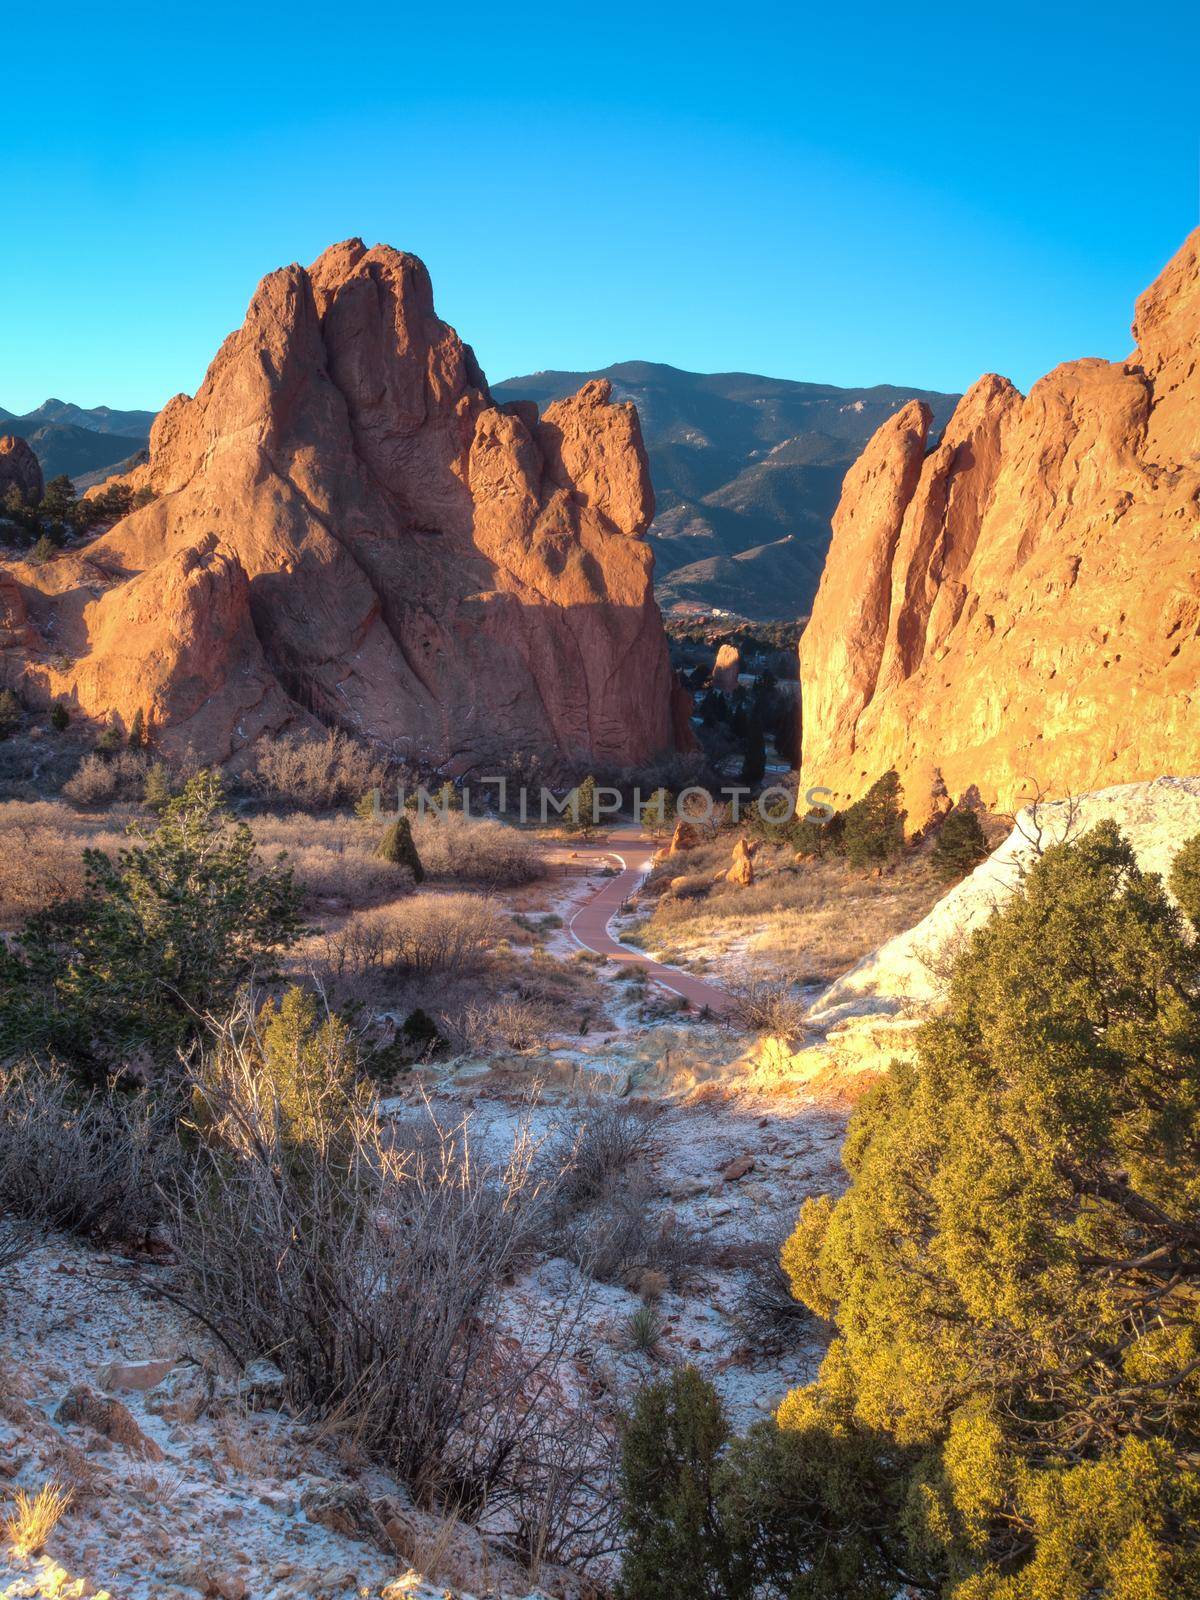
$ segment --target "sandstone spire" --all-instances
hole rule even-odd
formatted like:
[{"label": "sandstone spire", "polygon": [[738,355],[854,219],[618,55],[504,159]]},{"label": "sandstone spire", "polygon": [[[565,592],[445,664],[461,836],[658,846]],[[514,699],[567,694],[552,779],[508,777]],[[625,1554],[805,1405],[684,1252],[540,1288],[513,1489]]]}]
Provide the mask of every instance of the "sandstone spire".
[{"label": "sandstone spire", "polygon": [[924,820],[936,767],[954,795],[978,782],[987,803],[1008,809],[1037,789],[1058,794],[1200,768],[1200,229],[1138,301],[1134,352],[1126,363],[1086,359],[1061,366],[1038,382],[1024,400],[1005,379],[987,375],[964,396],[938,444],[927,455],[919,409],[911,404],[882,427],[847,476],[814,614],[800,646],[804,717],[803,778],[853,797],[892,765],[900,771],[911,822]]},{"label": "sandstone spire", "polygon": [[494,404],[471,349],[436,315],[428,272],[416,256],[353,239],[329,248],[308,270],[294,264],[267,275],[253,296],[243,326],[224,341],[195,397],[176,396],[158,417],[139,481],[159,495],[77,556],[16,569],[33,644],[2,659],[7,682],[22,677],[28,698],[70,697],[89,715],[131,717],[139,708],[166,745],[193,745],[208,760],[235,757],[263,732],[331,723],[456,773],[493,766],[516,750],[553,760],[633,764],[688,742],[651,586],[653,557],[643,538],[654,507],[636,410],[610,403],[608,384],[594,383],[546,410]]}]

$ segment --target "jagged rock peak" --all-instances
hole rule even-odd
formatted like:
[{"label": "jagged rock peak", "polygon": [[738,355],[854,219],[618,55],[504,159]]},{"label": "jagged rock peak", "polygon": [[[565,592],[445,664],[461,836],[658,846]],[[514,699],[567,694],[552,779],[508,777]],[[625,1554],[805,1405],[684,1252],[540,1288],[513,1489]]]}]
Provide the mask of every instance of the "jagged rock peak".
[{"label": "jagged rock peak", "polygon": [[[471,348],[436,314],[430,277],[417,256],[353,239],[331,246],[307,269],[294,264],[266,275],[253,295],[243,325],[222,343],[196,396],[176,395],[155,421],[148,463],[135,477],[158,495],[76,558],[54,562],[56,648],[49,641],[50,600],[41,568],[19,573],[32,644],[3,662],[7,678],[21,677],[31,698],[67,695],[89,714],[129,719],[139,709],[166,741],[193,745],[208,759],[236,758],[261,733],[332,723],[455,773],[489,767],[520,751],[559,762],[637,763],[692,742],[652,591],[652,553],[642,538],[654,513],[648,468],[635,407],[613,403],[602,381],[546,408],[495,405]],[[194,602],[206,585],[221,599],[209,608]]]},{"label": "jagged rock peak", "polygon": [[1038,790],[1058,794],[1200,768],[1200,724],[1194,704],[1200,672],[1200,246],[1198,229],[1137,303],[1136,349],[1125,363],[1088,358],[1059,366],[1023,396],[1006,380],[989,373],[963,397],[936,448],[927,448],[928,415],[910,404],[881,427],[847,476],[813,616],[799,647],[805,714],[804,779],[855,796],[890,766],[901,772],[911,824],[925,820],[937,767],[954,795],[977,782],[989,806],[1011,809]]}]

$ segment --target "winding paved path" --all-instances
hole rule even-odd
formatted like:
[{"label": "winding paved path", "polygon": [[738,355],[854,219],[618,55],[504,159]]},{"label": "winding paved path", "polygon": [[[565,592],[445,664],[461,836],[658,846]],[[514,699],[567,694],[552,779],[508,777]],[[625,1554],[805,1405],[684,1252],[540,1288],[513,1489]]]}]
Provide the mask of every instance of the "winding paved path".
[{"label": "winding paved path", "polygon": [[574,847],[573,858],[594,860],[598,868],[604,861],[615,860],[620,868],[616,876],[604,880],[567,921],[567,930],[579,946],[624,965],[642,968],[654,982],[687,1000],[697,1011],[705,1007],[714,1014],[723,1015],[732,1010],[734,1002],[726,992],[714,984],[670,966],[654,961],[632,946],[620,942],[610,931],[611,921],[648,872],[657,840],[633,826]]}]

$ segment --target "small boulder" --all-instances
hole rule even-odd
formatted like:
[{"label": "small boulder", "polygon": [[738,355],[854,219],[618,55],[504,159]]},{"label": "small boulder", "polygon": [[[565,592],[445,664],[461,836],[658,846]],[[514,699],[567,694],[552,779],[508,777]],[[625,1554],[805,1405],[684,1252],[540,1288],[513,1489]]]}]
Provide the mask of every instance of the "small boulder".
[{"label": "small boulder", "polygon": [[744,1177],[755,1168],[755,1159],[747,1154],[734,1159],[723,1168],[721,1175],[725,1182],[734,1182]]},{"label": "small boulder", "polygon": [[732,696],[737,690],[741,665],[738,647],[725,642],[718,649],[711,677],[711,684],[714,689],[728,696]]},{"label": "small boulder", "polygon": [[680,875],[670,880],[669,887],[669,892],[673,898],[681,899],[697,897],[707,893],[711,886],[710,881],[702,875]]},{"label": "small boulder", "polygon": [[174,1370],[176,1363],[173,1359],[151,1359],[128,1362],[113,1362],[102,1369],[99,1375],[100,1387],[111,1392],[145,1392],[155,1388]]},{"label": "small boulder", "polygon": [[213,1373],[198,1362],[190,1360],[175,1365],[170,1373],[147,1394],[145,1405],[147,1410],[172,1422],[193,1423],[211,1409],[216,1391],[216,1381]]},{"label": "small boulder", "polygon": [[703,841],[703,835],[700,828],[694,823],[682,817],[677,820],[667,854],[674,855],[699,846]]},{"label": "small boulder", "polygon": [[[300,1504],[308,1520],[344,1537],[357,1539],[373,1544],[385,1554],[396,1554],[396,1545],[379,1513],[364,1490],[360,1486],[329,1480],[311,1482],[300,1494]],[[389,1505],[389,1521],[395,1515]]]},{"label": "small boulder", "polygon": [[754,883],[753,852],[745,837],[739,837],[733,847],[731,866],[725,874],[726,881],[741,887],[748,887]]}]

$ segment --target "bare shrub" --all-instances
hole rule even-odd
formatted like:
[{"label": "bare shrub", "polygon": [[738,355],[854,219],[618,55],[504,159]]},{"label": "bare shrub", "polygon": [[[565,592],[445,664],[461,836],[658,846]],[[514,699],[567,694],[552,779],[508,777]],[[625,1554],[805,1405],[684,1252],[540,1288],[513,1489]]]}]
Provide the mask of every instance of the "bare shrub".
[{"label": "bare shrub", "polygon": [[608,1194],[616,1181],[645,1160],[651,1147],[656,1111],[651,1107],[623,1102],[599,1101],[587,1107],[579,1125],[560,1127],[548,1148],[548,1158],[563,1175],[558,1194],[563,1206],[584,1207]]},{"label": "bare shrub", "polygon": [[734,1319],[752,1345],[768,1353],[780,1353],[810,1334],[813,1326],[813,1316],[792,1294],[790,1282],[781,1264],[781,1249],[788,1232],[785,1227],[778,1234],[754,1241],[743,1253],[742,1261],[745,1269]]},{"label": "bare shrub", "polygon": [[284,817],[260,816],[250,819],[251,832],[260,850],[286,850],[296,881],[301,885],[310,904],[324,900],[336,900],[358,905],[397,895],[397,870],[389,863],[378,859],[373,852],[375,833],[366,826],[349,818],[316,818],[302,812]]},{"label": "bare shrub", "polygon": [[729,992],[735,1003],[732,1015],[735,1024],[749,1031],[768,1034],[790,1040],[798,1038],[804,1033],[807,1002],[796,993],[792,985],[784,980],[757,978],[741,986],[729,986]]},{"label": "bare shrub", "polygon": [[535,1584],[545,1563],[556,1563],[580,1570],[620,1549],[623,1536],[617,1480],[620,1447],[615,1426],[595,1405],[571,1409],[556,1404],[539,1406],[532,1414],[512,1476],[511,1513],[515,1526],[506,1542],[516,1557],[526,1565]]},{"label": "bare shrub", "polygon": [[58,801],[10,801],[0,805],[0,925],[12,927],[24,922],[31,914],[60,899],[79,896],[84,887],[83,849],[97,848],[111,855],[128,843],[123,825],[141,813],[130,807],[103,814],[80,812]]},{"label": "bare shrub", "polygon": [[519,1051],[535,1048],[543,1044],[552,1027],[552,1021],[544,1008],[518,998],[506,998],[492,1001],[470,1002],[457,1011],[444,1013],[439,1019],[452,1048],[459,1054],[480,1055],[502,1048]]},{"label": "bare shrub", "polygon": [[61,1069],[30,1063],[0,1069],[0,1211],[12,1222],[40,1228],[60,1228],[92,1236],[123,1238],[143,1237],[159,1214],[158,1187],[170,1173],[177,1150],[170,1116],[146,1094],[109,1089],[83,1093]]},{"label": "bare shrub", "polygon": [[341,731],[332,729],[319,736],[286,736],[260,738],[254,749],[254,765],[247,770],[246,781],[252,789],[266,798],[316,812],[353,803],[374,788],[382,788],[388,778],[388,764],[371,747]]},{"label": "bare shrub", "polygon": [[177,1296],[243,1361],[268,1353],[283,1371],[288,1402],[351,1421],[362,1449],[396,1473],[423,1503],[450,1502],[466,1515],[501,1504],[529,1412],[547,1370],[562,1354],[563,1340],[543,1328],[537,1355],[527,1341],[503,1341],[498,1334],[498,1288],[544,1231],[549,1192],[537,1176],[531,1141],[519,1137],[507,1162],[491,1165],[472,1150],[466,1128],[433,1128],[431,1140],[414,1143],[396,1140],[369,1100],[353,1095],[336,1106],[326,1096],[315,1102],[302,1140],[290,1139],[261,1061],[252,1018],[234,1019],[196,1071],[195,1091],[205,1110],[201,1137],[172,1194],[171,1220],[182,1266]]},{"label": "bare shrub", "polygon": [[581,1210],[559,1212],[554,1240],[555,1250],[597,1282],[618,1283],[635,1290],[649,1270],[662,1274],[671,1286],[679,1288],[703,1254],[697,1234],[679,1224],[670,1210],[657,1219],[653,1213],[651,1188],[644,1178],[637,1174]]},{"label": "bare shrub", "polygon": [[356,914],[347,930],[363,964],[361,970],[405,970],[421,973],[458,973],[478,965],[503,934],[503,924],[495,903],[486,897],[464,893],[414,895],[404,901]]},{"label": "bare shrub", "polygon": [[106,757],[94,753],[86,756],[74,774],[62,787],[62,795],[74,805],[93,809],[107,806],[119,801],[132,801],[141,797],[150,760],[144,752],[125,750]]},{"label": "bare shrub", "polygon": [[506,823],[490,819],[475,819],[453,811],[439,817],[429,813],[413,820],[413,838],[428,876],[479,884],[490,889],[523,885],[544,876],[546,869],[543,857],[533,840]]}]

